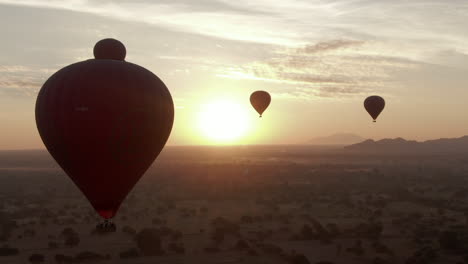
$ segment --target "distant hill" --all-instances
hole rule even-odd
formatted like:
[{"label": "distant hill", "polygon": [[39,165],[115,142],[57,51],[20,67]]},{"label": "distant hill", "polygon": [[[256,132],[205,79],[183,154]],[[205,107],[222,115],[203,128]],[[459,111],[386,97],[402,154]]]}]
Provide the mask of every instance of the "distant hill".
[{"label": "distant hill", "polygon": [[349,133],[338,133],[330,136],[320,137],[318,137],[314,138],[308,141],[307,144],[316,145],[348,145],[355,144],[361,142],[362,142],[366,139],[357,135]]},{"label": "distant hill", "polygon": [[445,153],[450,152],[457,153],[464,152],[468,153],[468,136],[464,136],[459,138],[445,138],[420,142],[412,140],[406,140],[402,138],[390,139],[385,139],[377,141],[369,140],[357,144],[349,145],[344,148],[348,150],[371,152],[396,152],[407,153],[424,152],[428,153],[441,152]]}]

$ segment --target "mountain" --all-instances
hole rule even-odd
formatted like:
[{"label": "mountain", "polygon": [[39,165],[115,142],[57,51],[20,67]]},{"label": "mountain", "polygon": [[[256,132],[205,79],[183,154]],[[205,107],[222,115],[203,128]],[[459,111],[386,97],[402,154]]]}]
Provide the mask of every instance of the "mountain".
[{"label": "mountain", "polygon": [[355,144],[363,141],[366,139],[357,135],[349,133],[338,133],[330,136],[320,137],[318,137],[314,138],[308,141],[308,144],[315,145],[346,145]]},{"label": "mountain", "polygon": [[390,139],[385,139],[377,141],[371,140],[367,140],[357,144],[346,146],[345,149],[354,151],[375,152],[392,152],[409,153],[422,152],[429,153],[440,152],[447,153],[445,152],[456,153],[464,152],[468,153],[468,136],[464,136],[459,138],[445,138],[420,142],[412,140],[406,140],[402,138]]}]

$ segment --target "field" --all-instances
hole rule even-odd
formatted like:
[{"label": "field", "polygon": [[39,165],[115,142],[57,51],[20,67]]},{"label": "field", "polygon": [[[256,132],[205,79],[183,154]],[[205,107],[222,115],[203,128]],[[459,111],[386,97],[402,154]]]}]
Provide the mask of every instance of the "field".
[{"label": "field", "polygon": [[0,151],[0,263],[251,263],[324,263],[375,263],[468,263],[468,159],[467,155],[430,154],[418,155],[357,153],[338,147],[294,146],[184,147],[167,147],[126,199],[114,221],[117,226],[117,233],[97,233],[95,227],[101,220],[78,189],[54,162],[45,150]]}]

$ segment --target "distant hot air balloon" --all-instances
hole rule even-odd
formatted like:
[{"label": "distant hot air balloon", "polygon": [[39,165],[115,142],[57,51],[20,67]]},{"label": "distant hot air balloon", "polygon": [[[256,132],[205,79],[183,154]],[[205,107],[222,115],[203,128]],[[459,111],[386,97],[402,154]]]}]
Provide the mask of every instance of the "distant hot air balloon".
[{"label": "distant hot air balloon", "polygon": [[364,106],[366,110],[371,116],[373,118],[373,122],[376,122],[376,120],[380,113],[381,113],[385,106],[385,102],[383,98],[379,96],[371,96],[367,98],[366,98],[364,102]]},{"label": "distant hot air balloon", "polygon": [[250,101],[255,110],[260,114],[260,117],[262,117],[263,112],[266,110],[269,105],[271,101],[271,97],[269,93],[265,91],[256,91],[252,93],[250,97]]},{"label": "distant hot air balloon", "polygon": [[94,50],[95,58],[67,66],[51,76],[45,83],[38,94],[35,111],[37,128],[46,147],[52,156],[84,194],[96,210],[106,221],[114,216],[125,197],[156,158],[164,146],[171,132],[174,116],[174,110],[172,98],[164,83],[155,74],[140,66],[124,61],[126,50],[122,43],[114,39],[103,39],[96,44]]}]

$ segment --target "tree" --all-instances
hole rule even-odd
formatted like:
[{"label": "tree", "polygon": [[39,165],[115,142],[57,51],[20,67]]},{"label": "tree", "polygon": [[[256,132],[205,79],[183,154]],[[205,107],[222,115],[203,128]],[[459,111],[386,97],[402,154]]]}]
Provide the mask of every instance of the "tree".
[{"label": "tree", "polygon": [[247,224],[251,224],[253,222],[253,218],[251,216],[247,215],[243,215],[240,220],[242,222],[240,223]]},{"label": "tree", "polygon": [[302,254],[294,254],[291,258],[289,263],[292,264],[310,264],[310,262],[306,256]]},{"label": "tree", "polygon": [[162,246],[160,235],[160,232],[156,229],[150,228],[146,228],[141,231],[136,235],[135,239],[138,247],[143,254],[147,256],[154,256],[163,255],[164,253]]},{"label": "tree", "polygon": [[77,235],[73,235],[66,237],[64,244],[69,247],[73,247],[79,245],[80,241],[80,239],[78,235],[76,234]]},{"label": "tree", "polygon": [[79,245],[80,241],[79,235],[78,234],[74,229],[70,228],[66,228],[61,232],[61,236],[64,237],[64,244],[69,247],[73,247]]},{"label": "tree", "polygon": [[73,235],[77,233],[76,232],[73,228],[68,227],[68,228],[63,229],[61,233],[61,235],[65,237],[69,235]]},{"label": "tree", "polygon": [[156,218],[152,219],[152,224],[155,225],[162,225],[166,223],[166,221],[160,218]]},{"label": "tree", "polygon": [[451,231],[443,231],[439,237],[439,241],[441,248],[442,248],[446,250],[452,250],[452,251],[460,249],[461,245],[461,242],[457,232]]},{"label": "tree", "polygon": [[405,263],[408,264],[426,264],[433,263],[437,258],[438,257],[436,252],[433,248],[429,247],[425,247],[416,251],[415,251],[413,255],[407,259]]},{"label": "tree", "polygon": [[185,252],[185,248],[183,243],[181,243],[171,242],[168,246],[168,248],[169,250],[174,252],[178,254],[184,254]]},{"label": "tree", "polygon": [[119,253],[119,257],[122,259],[127,259],[138,258],[140,255],[138,249],[134,248],[132,248],[125,251]]},{"label": "tree", "polygon": [[29,262],[36,264],[38,263],[42,263],[46,260],[45,259],[44,255],[40,254],[31,254],[29,258]]},{"label": "tree", "polygon": [[214,246],[208,246],[210,247],[205,247],[204,250],[206,253],[216,253],[220,252],[220,249],[218,247]]},{"label": "tree", "polygon": [[246,250],[250,249],[250,247],[248,243],[244,240],[238,240],[235,246],[235,249],[238,250]]},{"label": "tree", "polygon": [[136,235],[136,233],[137,233],[135,229],[127,225],[122,228],[122,232],[123,232],[132,236]]},{"label": "tree", "polygon": [[326,226],[326,228],[329,234],[333,237],[339,236],[341,233],[341,232],[337,224],[333,223],[328,223]]},{"label": "tree", "polygon": [[53,241],[49,241],[51,242],[48,242],[48,248],[50,249],[54,249],[58,248],[58,243]]},{"label": "tree", "polygon": [[[84,251],[77,254],[75,257],[76,262],[80,263],[83,262],[95,262],[99,261],[106,260],[108,257],[100,255],[100,254],[93,252],[88,251]],[[110,259],[110,256],[109,257]]]},{"label": "tree", "polygon": [[64,254],[56,254],[55,257],[55,261],[59,264],[65,264],[72,263],[74,262],[74,258],[70,256],[62,255]]},{"label": "tree", "polygon": [[7,246],[5,246],[0,248],[0,256],[14,256],[19,254],[19,250],[16,248],[11,248]]},{"label": "tree", "polygon": [[314,232],[312,228],[308,225],[307,224],[303,226],[300,232],[300,239],[307,240],[311,240],[315,238],[316,237]]},{"label": "tree", "polygon": [[216,228],[213,233],[211,237],[216,244],[221,244],[224,240],[225,237],[224,230],[220,228]]},{"label": "tree", "polygon": [[386,260],[379,257],[377,257],[373,259],[372,264],[389,264],[390,262]]}]

